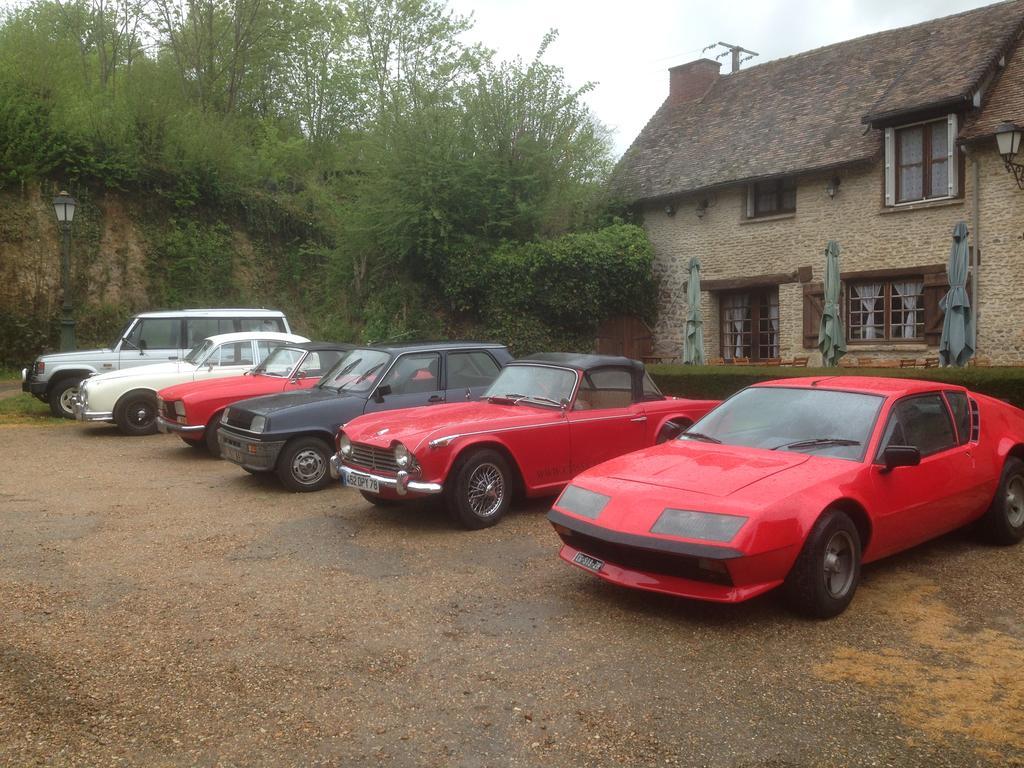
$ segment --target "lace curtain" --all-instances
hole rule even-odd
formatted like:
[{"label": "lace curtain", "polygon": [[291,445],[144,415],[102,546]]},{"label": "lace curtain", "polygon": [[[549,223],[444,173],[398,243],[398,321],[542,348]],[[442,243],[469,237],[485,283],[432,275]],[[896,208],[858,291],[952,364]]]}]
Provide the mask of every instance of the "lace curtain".
[{"label": "lace curtain", "polygon": [[917,337],[917,322],[923,285],[923,281],[892,282],[892,301],[893,321],[891,332],[893,338],[913,339]]},{"label": "lace curtain", "polygon": [[769,308],[769,357],[774,358],[779,356],[778,334],[779,332],[779,306],[773,303]]},{"label": "lace curtain", "polygon": [[748,294],[732,294],[725,297],[724,301],[725,305],[726,343],[725,356],[734,358],[746,356],[744,348],[744,328],[750,314],[750,298]]},{"label": "lace curtain", "polygon": [[852,286],[852,300],[854,304],[852,308],[855,315],[859,315],[860,334],[859,339],[876,339],[880,337],[880,332],[884,327],[884,316],[882,302],[883,284],[879,283],[859,284]]}]

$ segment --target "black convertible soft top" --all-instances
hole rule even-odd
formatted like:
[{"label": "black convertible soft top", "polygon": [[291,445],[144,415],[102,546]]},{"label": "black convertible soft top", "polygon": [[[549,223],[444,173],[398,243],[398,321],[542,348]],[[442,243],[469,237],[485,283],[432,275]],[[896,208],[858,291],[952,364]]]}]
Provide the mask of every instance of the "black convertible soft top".
[{"label": "black convertible soft top", "polygon": [[569,367],[587,371],[593,369],[613,366],[631,368],[637,374],[642,376],[645,369],[643,363],[633,359],[620,356],[573,353],[537,353],[513,362],[528,363],[532,362],[547,363]]}]

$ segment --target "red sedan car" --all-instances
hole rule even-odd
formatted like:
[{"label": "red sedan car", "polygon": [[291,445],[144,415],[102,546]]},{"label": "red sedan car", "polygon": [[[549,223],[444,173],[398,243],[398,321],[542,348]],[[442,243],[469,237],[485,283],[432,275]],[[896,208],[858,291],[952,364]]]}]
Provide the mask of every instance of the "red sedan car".
[{"label": "red sedan car", "polygon": [[640,362],[621,357],[568,354],[543,354],[510,363],[499,375],[480,402],[441,405],[360,416],[347,423],[339,433],[337,454],[332,458],[332,474],[376,504],[389,504],[401,498],[442,494],[453,517],[469,529],[494,525],[505,514],[514,493],[537,496],[557,493],[577,472],[613,457],[671,438],[719,403],[662,396]]},{"label": "red sedan car", "polygon": [[226,407],[241,400],[300,389],[308,389],[315,385],[321,376],[351,349],[354,345],[334,342],[286,343],[273,349],[262,363],[244,375],[206,381],[192,382],[168,387],[158,392],[158,431],[176,433],[188,444],[194,447],[206,447],[212,455],[219,455],[218,432],[221,417]]},{"label": "red sedan car", "polygon": [[806,614],[824,618],[843,612],[857,589],[861,566],[977,520],[995,543],[1012,544],[1024,538],[1024,410],[957,386],[903,379],[848,377],[820,377],[769,382],[744,389],[669,443],[607,461],[575,477],[548,514],[563,542],[561,558],[607,581],[635,588],[710,601],[739,602],[781,586],[793,608]]}]

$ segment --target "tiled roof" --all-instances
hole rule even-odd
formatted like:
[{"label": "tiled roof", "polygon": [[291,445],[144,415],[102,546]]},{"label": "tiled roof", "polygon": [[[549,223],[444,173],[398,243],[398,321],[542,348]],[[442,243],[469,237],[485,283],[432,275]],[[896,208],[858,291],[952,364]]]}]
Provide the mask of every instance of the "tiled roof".
[{"label": "tiled roof", "polygon": [[864,124],[967,97],[1020,32],[1024,21],[1024,0],[1013,0],[900,29],[886,31],[758,65],[719,78],[701,99],[680,103],[664,102],[623,156],[611,180],[615,191],[631,201],[664,197],[728,183],[815,170],[872,159],[882,151],[879,135]]},{"label": "tiled roof", "polygon": [[1024,127],[1024,45],[1020,45],[1007,62],[1006,66],[992,86],[990,91],[983,103],[982,109],[967,120],[961,133],[962,138],[968,140],[991,136],[1000,123],[1008,121]]}]

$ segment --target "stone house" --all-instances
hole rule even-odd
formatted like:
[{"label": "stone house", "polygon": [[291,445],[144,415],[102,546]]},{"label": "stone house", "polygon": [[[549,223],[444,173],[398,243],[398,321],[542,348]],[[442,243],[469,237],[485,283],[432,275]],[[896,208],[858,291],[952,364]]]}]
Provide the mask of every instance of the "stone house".
[{"label": "stone house", "polygon": [[696,255],[702,262],[702,304],[706,357],[765,359],[810,356],[815,363],[826,242],[834,238],[841,245],[844,320],[849,357],[936,358],[943,317],[939,303],[947,288],[945,269],[955,223],[965,221],[971,232],[973,294],[977,310],[977,354],[995,364],[1024,363],[1024,193],[996,150],[995,129],[1006,120],[1024,126],[1024,0],[1014,0],[900,29],[886,31],[722,75],[717,61],[702,59],[669,69],[669,95],[624,155],[613,176],[613,187],[640,215],[654,247],[661,290],[658,322],[654,330],[656,355],[677,359],[682,355],[689,259]]}]

